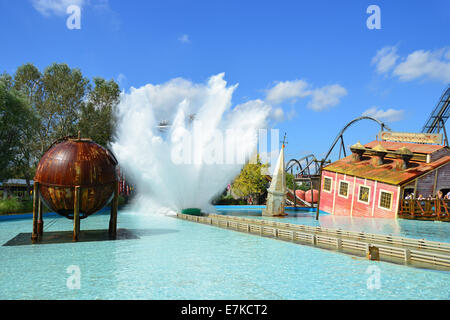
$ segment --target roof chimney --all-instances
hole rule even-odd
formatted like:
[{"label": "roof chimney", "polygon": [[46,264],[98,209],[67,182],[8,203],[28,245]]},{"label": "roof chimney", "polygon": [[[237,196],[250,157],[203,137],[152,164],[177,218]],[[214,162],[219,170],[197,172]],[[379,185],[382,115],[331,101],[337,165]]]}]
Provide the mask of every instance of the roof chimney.
[{"label": "roof chimney", "polygon": [[352,162],[357,162],[361,161],[362,156],[364,153],[366,149],[359,141],[358,142],[350,147],[350,149],[352,153]]},{"label": "roof chimney", "polygon": [[408,167],[409,162],[413,156],[413,154],[408,148],[404,147],[401,148],[396,151],[397,158],[398,158],[396,167],[397,169],[406,170]]},{"label": "roof chimney", "polygon": [[372,159],[372,163],[374,166],[378,166],[383,165],[384,161],[383,161],[388,151],[380,144],[379,144],[373,148],[372,149],[374,156]]}]

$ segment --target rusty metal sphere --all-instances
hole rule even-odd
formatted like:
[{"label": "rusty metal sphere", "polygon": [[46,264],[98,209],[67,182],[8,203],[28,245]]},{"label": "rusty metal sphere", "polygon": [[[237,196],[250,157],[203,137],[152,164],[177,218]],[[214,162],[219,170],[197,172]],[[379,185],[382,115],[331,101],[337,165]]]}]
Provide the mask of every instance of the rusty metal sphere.
[{"label": "rusty metal sphere", "polygon": [[115,184],[118,179],[116,168],[118,163],[112,152],[89,139],[66,137],[56,141],[46,152],[40,160],[35,174],[34,181],[39,183],[39,193],[46,206],[63,216],[73,220],[74,204],[74,191],[76,186],[80,186],[81,192],[80,219],[82,219],[102,209],[113,197]]}]

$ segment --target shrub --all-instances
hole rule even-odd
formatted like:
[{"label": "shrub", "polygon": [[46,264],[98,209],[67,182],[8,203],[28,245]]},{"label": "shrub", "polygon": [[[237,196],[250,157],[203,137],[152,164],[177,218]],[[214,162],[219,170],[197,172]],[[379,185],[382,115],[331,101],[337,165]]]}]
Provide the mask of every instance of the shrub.
[{"label": "shrub", "polygon": [[11,213],[15,213],[22,212],[23,208],[21,201],[14,197],[8,199],[0,200],[0,214]]},{"label": "shrub", "polygon": [[219,205],[246,205],[247,203],[247,201],[243,199],[235,199],[230,195],[228,196],[223,196],[218,199],[214,202],[214,204]]},{"label": "shrub", "polygon": [[124,197],[120,195],[118,197],[118,205],[121,206],[125,204],[126,204],[126,200],[125,197]]}]

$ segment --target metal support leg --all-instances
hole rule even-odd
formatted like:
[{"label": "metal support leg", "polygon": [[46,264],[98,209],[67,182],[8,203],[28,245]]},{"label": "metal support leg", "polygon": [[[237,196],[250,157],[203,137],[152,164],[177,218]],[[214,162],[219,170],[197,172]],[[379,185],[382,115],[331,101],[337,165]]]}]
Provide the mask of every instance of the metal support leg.
[{"label": "metal support leg", "polygon": [[74,198],[74,214],[73,221],[74,219],[73,236],[73,241],[78,241],[79,237],[80,227],[80,215],[81,195],[81,188],[78,186],[75,187]]},{"label": "metal support leg", "polygon": [[36,242],[38,238],[38,221],[37,223],[38,217],[38,206],[39,208],[38,199],[39,182],[34,182],[33,189],[33,228],[32,235],[31,240],[32,238],[32,243],[36,243]]},{"label": "metal support leg", "polygon": [[445,146],[449,146],[447,134],[445,126],[445,124],[441,118],[442,123],[442,127],[444,132],[444,144]]},{"label": "metal support leg", "polygon": [[37,226],[38,236],[41,237],[43,236],[44,221],[43,218],[43,203],[41,198],[39,194],[37,194],[38,198],[38,219]]},{"label": "metal support leg", "polygon": [[118,181],[117,180],[114,184],[114,194],[113,199],[111,203],[111,212],[109,226],[109,235],[111,239],[116,239],[117,233],[117,219],[118,205],[119,185]]}]

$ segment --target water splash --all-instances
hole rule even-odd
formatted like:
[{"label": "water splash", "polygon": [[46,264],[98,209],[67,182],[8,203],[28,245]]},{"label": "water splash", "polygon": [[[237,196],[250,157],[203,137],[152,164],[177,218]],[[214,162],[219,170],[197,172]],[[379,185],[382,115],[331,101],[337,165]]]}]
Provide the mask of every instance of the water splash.
[{"label": "water splash", "polygon": [[118,159],[121,166],[132,181],[138,191],[137,202],[140,211],[149,213],[173,211],[194,207],[206,212],[215,211],[209,202],[230,184],[249,157],[255,154],[258,138],[258,129],[266,127],[271,107],[261,100],[254,100],[232,107],[232,95],[237,86],[228,86],[222,73],[211,77],[206,84],[198,84],[179,78],[160,85],[148,84],[140,88],[131,88],[130,93],[123,93],[118,109],[118,127],[112,148]]}]

